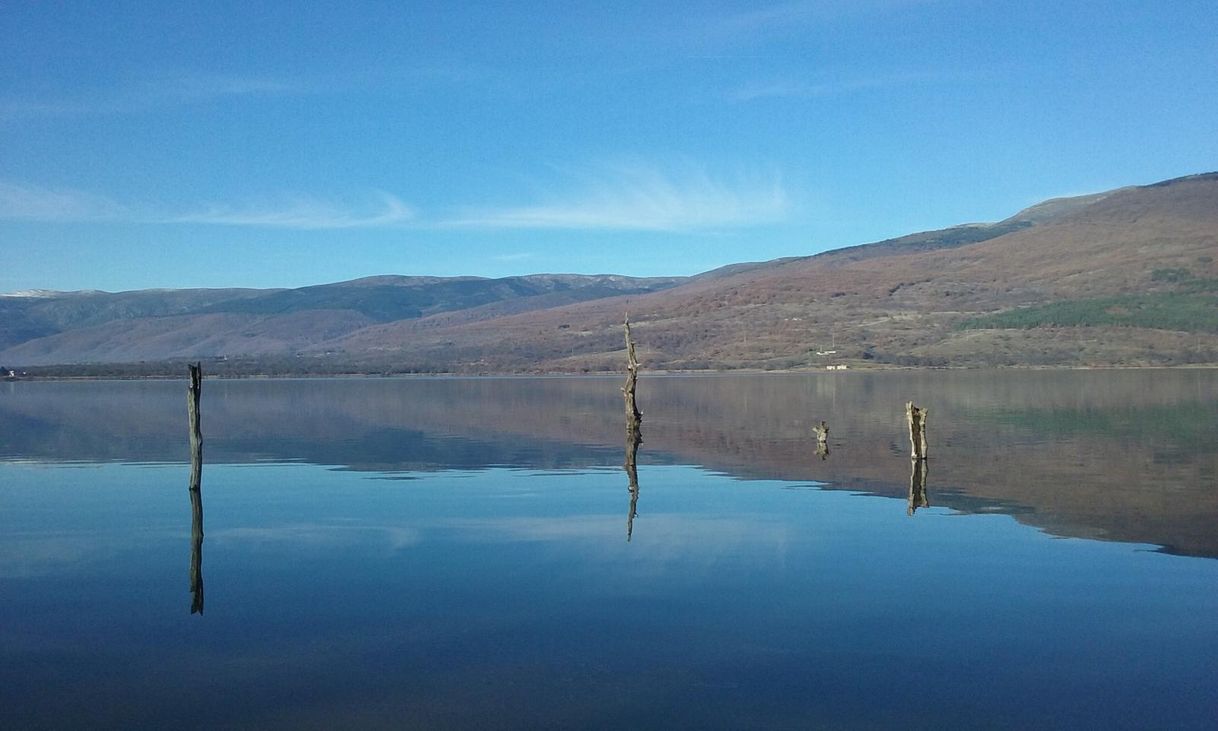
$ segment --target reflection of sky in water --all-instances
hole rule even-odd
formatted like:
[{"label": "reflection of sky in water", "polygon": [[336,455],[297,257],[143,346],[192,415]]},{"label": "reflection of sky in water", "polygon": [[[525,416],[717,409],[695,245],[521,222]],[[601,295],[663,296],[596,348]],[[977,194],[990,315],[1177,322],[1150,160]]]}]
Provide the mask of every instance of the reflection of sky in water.
[{"label": "reflection of sky in water", "polygon": [[963,515],[935,506],[907,518],[905,501],[817,489],[814,483],[734,479],[696,467],[643,464],[632,542],[626,543],[627,477],[621,469],[495,469],[412,473],[403,481],[301,464],[207,465],[204,470],[206,613],[189,616],[190,509],[186,466],[42,467],[0,463],[0,720],[6,725],[164,725],[613,726],[1006,725],[1201,726],[1218,716],[1218,561],[1166,555],[1136,544],[1053,538],[1006,515]]}]

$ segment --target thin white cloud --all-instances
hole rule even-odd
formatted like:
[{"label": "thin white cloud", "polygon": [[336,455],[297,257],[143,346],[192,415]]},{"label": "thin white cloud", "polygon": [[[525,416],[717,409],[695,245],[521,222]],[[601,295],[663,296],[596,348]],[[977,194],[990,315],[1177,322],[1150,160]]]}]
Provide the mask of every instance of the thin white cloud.
[{"label": "thin white cloud", "polygon": [[308,92],[310,87],[302,82],[264,77],[205,74],[188,74],[144,79],[112,87],[79,92],[69,96],[34,98],[0,98],[0,118],[72,117],[99,114],[121,114],[136,113],[189,104],[197,104],[230,97],[277,95]]},{"label": "thin white cloud", "polygon": [[[418,216],[413,208],[389,192],[377,192],[368,200],[326,200],[299,194],[258,201],[208,203],[174,209],[149,205],[127,204],[81,191],[48,188],[0,180],[0,219],[57,222],[83,221],[150,224],[179,224],[319,230],[420,226],[446,228],[600,230],[677,232],[714,231],[773,223],[782,220],[790,207],[787,193],[778,174],[715,176],[692,164],[666,169],[639,163],[587,167],[564,172],[553,187],[540,189],[532,201],[512,205],[463,207],[454,215],[428,218]],[[531,258],[532,252],[502,254],[501,262]]]},{"label": "thin white cloud", "polygon": [[415,217],[414,210],[395,196],[380,191],[377,204],[372,206],[342,206],[308,197],[294,197],[282,202],[250,207],[238,207],[216,204],[207,206],[198,211],[166,218],[163,222],[237,226],[271,227],[310,230],[387,227],[406,223]]},{"label": "thin white cloud", "polygon": [[69,189],[53,189],[21,183],[0,180],[0,219],[52,222],[78,222],[82,221],[157,224],[193,224],[283,228],[311,230],[390,227],[403,224],[415,218],[414,210],[394,195],[377,192],[374,202],[344,204],[303,196],[291,196],[267,203],[252,205],[211,204],[184,213],[125,205],[106,197]]},{"label": "thin white cloud", "polygon": [[716,44],[746,44],[757,43],[775,35],[790,35],[802,32],[811,26],[894,11],[911,5],[924,4],[932,0],[795,0],[732,13],[707,16],[694,16],[684,30],[684,35],[694,42]]},{"label": "thin white cloud", "polygon": [[874,89],[975,79],[979,77],[979,72],[932,71],[920,72],[914,71],[859,78],[846,78],[823,81],[798,80],[789,78],[751,83],[730,90],[727,94],[728,100],[744,102],[768,98],[812,98],[830,96]]},{"label": "thin white cloud", "polygon": [[142,86],[143,93],[155,96],[170,96],[185,100],[206,100],[225,97],[293,93],[305,91],[307,87],[299,81],[290,81],[266,77],[247,77],[199,74],[147,83]]},{"label": "thin white cloud", "polygon": [[117,220],[131,216],[131,212],[119,203],[105,197],[68,189],[54,189],[22,183],[0,180],[0,219],[46,221],[88,221]]},{"label": "thin white cloud", "polygon": [[513,206],[467,209],[461,214],[444,221],[442,225],[484,228],[589,230],[606,229],[674,232],[729,228],[770,223],[782,218],[788,207],[788,196],[777,174],[762,178],[716,178],[691,165],[677,171],[663,171],[651,166],[632,164],[597,168],[566,176],[564,193],[543,193],[536,202]]}]

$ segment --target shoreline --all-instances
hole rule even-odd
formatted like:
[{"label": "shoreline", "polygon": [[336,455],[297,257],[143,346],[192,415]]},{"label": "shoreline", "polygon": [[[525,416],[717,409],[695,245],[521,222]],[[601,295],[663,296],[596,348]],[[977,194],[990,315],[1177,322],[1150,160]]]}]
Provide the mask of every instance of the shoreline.
[{"label": "shoreline", "polygon": [[[840,374],[910,372],[1047,371],[1218,370],[1218,363],[1172,365],[1034,365],[930,367],[924,366],[866,366],[836,369],[816,368],[784,369],[759,369],[755,368],[679,370],[660,369],[640,371],[648,377],[684,377],[693,376],[716,377],[736,375],[779,375]],[[208,380],[338,380],[361,379],[491,379],[570,378],[576,379],[619,378],[625,376],[625,371],[606,371],[581,373],[565,371],[537,372],[523,372],[515,371],[468,373],[457,372],[413,373],[257,374],[208,374],[205,370],[204,375]],[[29,375],[2,379],[2,383],[41,382],[137,381],[173,381],[186,379],[187,375],[165,374],[133,375]]]}]

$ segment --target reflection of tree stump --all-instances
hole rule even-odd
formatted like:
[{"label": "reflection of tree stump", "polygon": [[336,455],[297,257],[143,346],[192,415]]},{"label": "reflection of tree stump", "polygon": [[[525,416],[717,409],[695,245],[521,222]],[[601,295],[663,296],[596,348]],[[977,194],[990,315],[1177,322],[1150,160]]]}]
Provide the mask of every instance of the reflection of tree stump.
[{"label": "reflection of tree stump", "polygon": [[639,495],[639,489],[636,462],[638,448],[641,442],[641,434],[637,428],[631,428],[628,424],[626,444],[624,468],[628,476],[630,500],[627,524],[627,541],[631,541],[633,529],[633,522],[637,512],[637,503]]},{"label": "reflection of tree stump", "polygon": [[911,462],[911,470],[909,491],[907,507],[907,515],[913,516],[917,509],[929,507],[925,486],[928,472],[927,463],[924,459],[916,459]]},{"label": "reflection of tree stump", "polygon": [[190,568],[190,590],[192,595],[191,614],[202,614],[204,610],[204,589],[202,569],[203,517],[199,479],[200,472],[192,468],[192,481],[189,491],[192,510],[192,544]]},{"label": "reflection of tree stump", "polygon": [[928,409],[917,407],[911,402],[906,403],[906,410],[911,446],[911,459],[921,460],[927,458],[927,443],[925,429]]},{"label": "reflection of tree stump", "polygon": [[632,338],[628,314],[624,322],[627,357],[627,373],[625,382],[621,389],[624,397],[628,431],[632,429],[637,430],[641,420],[641,414],[637,407],[635,397],[639,364],[635,350],[635,346]]}]

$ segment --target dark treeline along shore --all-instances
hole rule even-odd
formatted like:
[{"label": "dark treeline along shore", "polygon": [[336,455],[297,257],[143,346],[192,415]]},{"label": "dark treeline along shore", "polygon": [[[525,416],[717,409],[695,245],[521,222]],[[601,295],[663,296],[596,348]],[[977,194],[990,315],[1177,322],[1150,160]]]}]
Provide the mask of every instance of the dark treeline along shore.
[{"label": "dark treeline along shore", "polygon": [[617,371],[625,360],[620,330],[622,312],[629,310],[641,366],[649,370],[822,369],[827,367],[1158,366],[1218,363],[1218,172],[1045,202],[993,224],[967,224],[809,256],[730,266],[691,277],[644,278],[546,274],[506,278],[382,276],[296,289],[149,290],[130,292],[39,292],[0,296],[0,365],[35,376],[177,377],[189,362],[204,361],[210,374],[222,376],[441,373],[576,373]]}]

